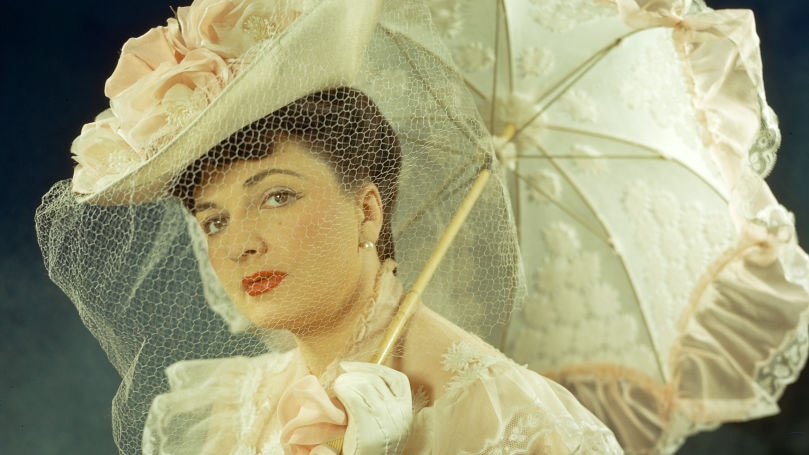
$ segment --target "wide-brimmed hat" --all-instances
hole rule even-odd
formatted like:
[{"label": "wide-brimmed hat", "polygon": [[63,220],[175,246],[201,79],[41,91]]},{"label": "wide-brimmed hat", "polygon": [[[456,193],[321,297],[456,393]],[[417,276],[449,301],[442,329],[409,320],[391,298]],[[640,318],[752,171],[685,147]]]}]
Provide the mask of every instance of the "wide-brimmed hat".
[{"label": "wide-brimmed hat", "polygon": [[379,12],[380,0],[325,0],[317,3],[273,0],[251,0],[239,2],[196,0],[190,7],[180,8],[176,19],[126,43],[118,66],[106,85],[111,107],[85,126],[71,148],[77,162],[73,182],[74,191],[82,202],[106,205],[132,204],[151,201],[167,194],[172,179],[212,147],[239,129],[305,95],[326,88],[351,84],[358,71]]}]

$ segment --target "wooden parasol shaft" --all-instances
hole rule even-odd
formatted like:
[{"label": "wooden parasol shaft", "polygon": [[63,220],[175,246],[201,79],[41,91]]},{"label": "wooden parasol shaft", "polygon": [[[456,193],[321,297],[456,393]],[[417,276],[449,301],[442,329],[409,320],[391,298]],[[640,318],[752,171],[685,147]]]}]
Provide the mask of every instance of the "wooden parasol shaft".
[{"label": "wooden parasol shaft", "polygon": [[417,308],[422,294],[432,278],[436,270],[483,190],[491,175],[491,170],[484,168],[479,173],[458,209],[443,234],[424,267],[404,299],[387,330],[375,354],[371,359],[372,363],[381,364],[386,360],[409,319]]}]

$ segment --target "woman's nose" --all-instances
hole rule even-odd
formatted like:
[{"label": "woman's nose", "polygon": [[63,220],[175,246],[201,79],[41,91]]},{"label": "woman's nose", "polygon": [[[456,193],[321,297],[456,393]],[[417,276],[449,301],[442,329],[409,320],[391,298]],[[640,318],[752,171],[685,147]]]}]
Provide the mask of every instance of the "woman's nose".
[{"label": "woman's nose", "polygon": [[233,261],[241,261],[253,256],[262,255],[267,252],[267,244],[260,232],[245,225],[239,226],[231,226],[235,232],[231,239],[232,245],[229,256]]}]

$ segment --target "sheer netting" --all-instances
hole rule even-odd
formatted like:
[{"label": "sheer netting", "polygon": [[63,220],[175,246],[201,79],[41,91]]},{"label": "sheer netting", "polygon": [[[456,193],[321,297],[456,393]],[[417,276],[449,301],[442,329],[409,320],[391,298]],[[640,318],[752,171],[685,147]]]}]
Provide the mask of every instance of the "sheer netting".
[{"label": "sheer netting", "polygon": [[[122,454],[325,453],[344,439],[344,453],[621,453],[610,431],[561,387],[509,360],[477,336],[496,342],[523,292],[522,274],[512,217],[489,138],[448,54],[432,30],[427,8],[415,1],[198,0],[161,26],[127,42],[105,89],[111,106],[83,128],[71,149],[77,163],[73,179],[54,185],[37,212],[38,236],[50,277],[65,291],[123,379],[113,402],[114,437]],[[395,314],[480,170],[494,171],[423,295],[382,366],[369,363]]]}]

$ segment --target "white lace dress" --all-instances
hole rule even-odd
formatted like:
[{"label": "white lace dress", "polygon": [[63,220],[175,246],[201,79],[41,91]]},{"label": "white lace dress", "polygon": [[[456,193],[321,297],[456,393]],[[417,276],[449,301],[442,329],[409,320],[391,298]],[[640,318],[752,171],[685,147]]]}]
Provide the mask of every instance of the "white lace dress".
[{"label": "white lace dress", "polygon": [[[404,454],[623,454],[610,431],[561,386],[511,361],[492,347],[425,308],[415,315],[396,360],[409,371],[424,372],[410,376],[414,400],[413,429]],[[182,361],[167,368],[171,390],[154,399],[145,428],[143,446],[146,454],[216,454],[253,455],[284,454],[280,439],[282,425],[277,416],[278,400],[291,383],[309,373],[298,350],[249,357]],[[377,298],[345,358],[356,358],[366,345],[373,344],[386,324],[391,308],[401,295],[401,286],[388,267],[377,285]],[[327,387],[336,371],[328,371],[318,379]],[[425,340],[424,333],[441,334]]]}]

